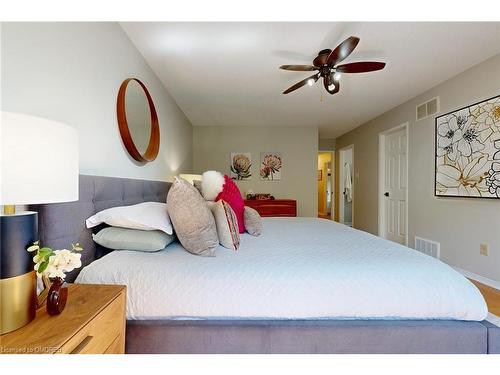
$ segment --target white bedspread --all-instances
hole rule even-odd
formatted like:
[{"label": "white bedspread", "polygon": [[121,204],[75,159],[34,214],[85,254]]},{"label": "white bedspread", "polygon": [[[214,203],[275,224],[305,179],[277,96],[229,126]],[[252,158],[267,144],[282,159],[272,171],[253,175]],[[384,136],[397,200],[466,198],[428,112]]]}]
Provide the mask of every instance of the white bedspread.
[{"label": "white bedspread", "polygon": [[328,220],[308,218],[264,218],[264,230],[260,238],[242,234],[240,249],[235,251],[219,247],[214,258],[194,256],[182,249],[179,243],[171,244],[164,250],[154,253],[127,251],[115,251],[85,267],[75,282],[86,283],[127,284],[127,319],[398,319],[433,319],[482,320],[487,316],[487,308],[483,297],[474,285],[448,265],[408,248]]}]

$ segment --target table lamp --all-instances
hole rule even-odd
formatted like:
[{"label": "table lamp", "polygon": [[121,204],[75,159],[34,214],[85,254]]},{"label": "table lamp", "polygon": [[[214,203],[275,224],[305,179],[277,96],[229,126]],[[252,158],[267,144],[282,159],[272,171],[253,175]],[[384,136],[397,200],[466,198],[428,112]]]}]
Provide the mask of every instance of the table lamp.
[{"label": "table lamp", "polygon": [[1,112],[0,125],[0,205],[4,206],[0,219],[0,333],[4,334],[24,326],[35,317],[36,307],[36,275],[33,269],[32,255],[25,249],[38,239],[38,217],[36,212],[25,211],[16,213],[15,205],[43,204],[78,200],[78,142],[76,130],[66,125],[49,120],[17,113]]}]

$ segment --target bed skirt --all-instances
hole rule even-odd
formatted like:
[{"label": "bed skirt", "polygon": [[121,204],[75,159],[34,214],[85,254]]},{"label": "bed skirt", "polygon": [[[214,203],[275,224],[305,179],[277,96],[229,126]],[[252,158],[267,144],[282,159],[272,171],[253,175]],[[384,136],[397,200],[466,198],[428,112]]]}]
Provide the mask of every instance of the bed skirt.
[{"label": "bed skirt", "polygon": [[387,321],[375,320],[341,321],[330,320],[310,321],[202,321],[198,320],[178,321],[127,321],[126,344],[126,353],[201,354],[342,354],[346,353],[369,354],[409,353],[416,354],[500,354],[500,328],[486,321],[479,322],[461,321]]}]

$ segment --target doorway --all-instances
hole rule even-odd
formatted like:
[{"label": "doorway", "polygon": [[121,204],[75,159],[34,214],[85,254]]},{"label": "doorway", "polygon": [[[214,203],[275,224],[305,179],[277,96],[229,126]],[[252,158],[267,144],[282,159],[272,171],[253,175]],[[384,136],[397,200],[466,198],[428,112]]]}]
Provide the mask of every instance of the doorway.
[{"label": "doorway", "polygon": [[406,123],[379,134],[379,236],[398,243],[408,245],[408,141],[409,124]]},{"label": "doorway", "polygon": [[339,211],[339,222],[352,227],[354,216],[353,214],[354,200],[354,145],[349,145],[339,150],[339,184],[340,188]]},{"label": "doorway", "polygon": [[320,151],[318,154],[317,177],[318,199],[318,217],[328,219],[332,219],[334,210],[333,207],[333,191],[334,181],[333,174],[334,156],[332,151]]}]

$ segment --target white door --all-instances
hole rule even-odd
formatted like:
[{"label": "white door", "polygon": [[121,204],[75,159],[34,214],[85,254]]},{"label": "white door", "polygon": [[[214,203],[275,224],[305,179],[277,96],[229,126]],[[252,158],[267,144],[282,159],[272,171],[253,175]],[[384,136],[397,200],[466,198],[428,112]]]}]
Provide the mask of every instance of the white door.
[{"label": "white door", "polygon": [[382,191],[383,195],[383,237],[402,244],[406,244],[407,240],[407,154],[407,129],[405,127],[384,135],[384,139],[382,143],[384,147],[383,154],[384,165],[383,178],[383,187]]}]

